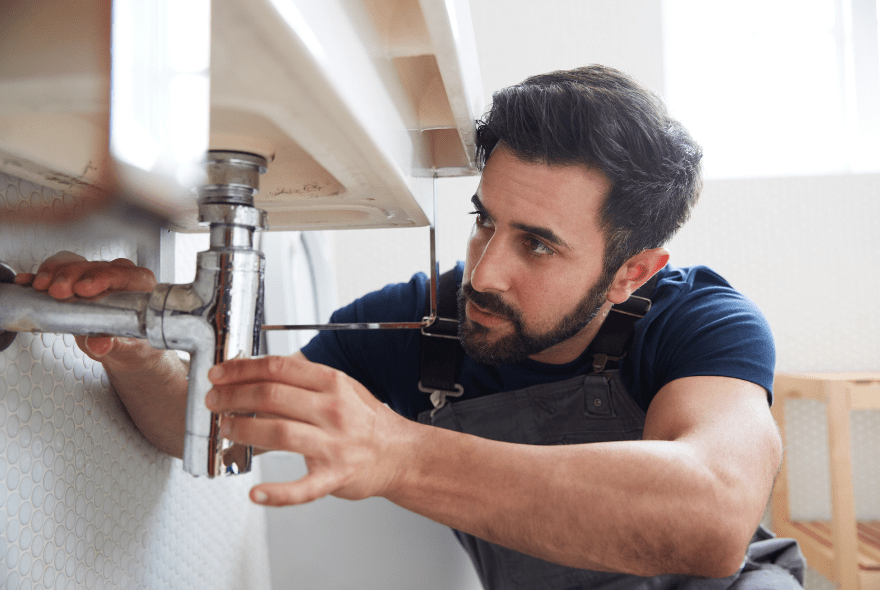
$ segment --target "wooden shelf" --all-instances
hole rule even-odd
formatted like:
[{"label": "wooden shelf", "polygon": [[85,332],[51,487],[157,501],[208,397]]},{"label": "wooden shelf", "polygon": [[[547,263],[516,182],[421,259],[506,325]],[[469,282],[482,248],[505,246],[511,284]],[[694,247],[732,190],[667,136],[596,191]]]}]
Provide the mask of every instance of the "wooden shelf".
[{"label": "wooden shelf", "polygon": [[854,502],[851,454],[850,409],[880,409],[880,374],[876,373],[776,375],[774,386],[775,399],[773,413],[785,442],[785,402],[790,399],[812,399],[824,402],[827,408],[832,521],[804,521],[792,519],[789,502],[789,482],[787,460],[783,462],[772,496],[773,528],[777,535],[797,539],[809,565],[844,590],[880,590],[880,521],[857,521]]},{"label": "wooden shelf", "polygon": [[[880,521],[857,521],[858,550],[856,560],[860,570],[880,570]],[[797,530],[802,538],[807,538],[827,549],[826,553],[830,557],[833,551],[833,530],[831,521],[793,521],[789,523],[791,527]]]}]

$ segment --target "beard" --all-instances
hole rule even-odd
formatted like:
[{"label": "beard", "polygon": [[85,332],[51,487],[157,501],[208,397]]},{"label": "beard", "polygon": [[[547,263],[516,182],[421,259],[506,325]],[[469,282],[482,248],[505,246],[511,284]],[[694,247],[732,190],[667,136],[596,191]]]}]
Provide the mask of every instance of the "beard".
[{"label": "beard", "polygon": [[[595,318],[606,301],[606,294],[614,277],[614,273],[603,274],[581,301],[552,328],[543,332],[532,332],[525,325],[522,312],[507,304],[499,294],[477,291],[469,284],[463,283],[458,291],[459,339],[466,353],[480,363],[492,365],[518,362],[573,337]],[[514,332],[490,342],[490,329],[466,318],[465,305],[468,300],[482,309],[510,321]]]}]

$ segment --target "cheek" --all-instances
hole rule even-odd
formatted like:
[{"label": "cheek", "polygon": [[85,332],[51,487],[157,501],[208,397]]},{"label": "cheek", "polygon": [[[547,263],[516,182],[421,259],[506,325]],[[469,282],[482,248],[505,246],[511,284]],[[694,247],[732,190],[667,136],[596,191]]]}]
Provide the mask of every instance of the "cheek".
[{"label": "cheek", "polygon": [[519,290],[519,303],[522,311],[539,323],[544,324],[555,324],[561,317],[570,313],[589,291],[591,285],[578,278],[565,276],[562,272],[549,272],[538,277],[531,278],[528,282],[529,288]]}]

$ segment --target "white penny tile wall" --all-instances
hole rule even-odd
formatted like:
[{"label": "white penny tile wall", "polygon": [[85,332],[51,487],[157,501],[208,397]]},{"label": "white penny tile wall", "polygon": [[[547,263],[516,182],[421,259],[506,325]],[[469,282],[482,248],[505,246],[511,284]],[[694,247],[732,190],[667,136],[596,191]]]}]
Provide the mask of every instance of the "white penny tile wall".
[{"label": "white penny tile wall", "polygon": [[[57,589],[264,589],[269,587],[264,511],[247,500],[248,489],[257,482],[258,473],[222,480],[196,479],[182,471],[182,463],[159,452],[138,433],[110,386],[103,367],[82,354],[69,334],[19,334],[13,344],[0,354],[0,587],[8,590]],[[43,259],[60,250],[72,250],[90,259],[137,258],[137,245],[117,236],[77,235],[74,229],[40,225],[11,225],[0,222],[0,260],[20,271],[34,271]],[[51,208],[54,203],[69,200],[63,193],[0,174],[0,207],[26,202]]]}]

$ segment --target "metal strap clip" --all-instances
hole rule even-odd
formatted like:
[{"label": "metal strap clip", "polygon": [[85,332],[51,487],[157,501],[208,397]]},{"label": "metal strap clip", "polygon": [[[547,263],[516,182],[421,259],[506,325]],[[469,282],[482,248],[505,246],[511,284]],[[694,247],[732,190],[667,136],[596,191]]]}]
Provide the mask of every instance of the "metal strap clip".
[{"label": "metal strap clip", "polygon": [[606,354],[602,353],[598,353],[594,356],[592,366],[594,373],[602,373],[605,369],[606,365],[608,361],[619,361],[622,357],[618,357],[610,356]]},{"label": "metal strap clip", "polygon": [[430,416],[433,417],[437,411],[445,405],[447,397],[460,397],[463,393],[463,387],[459,384],[455,384],[455,391],[425,388],[419,380],[418,387],[419,390],[425,393],[430,393],[430,399],[435,408],[431,412]]},{"label": "metal strap clip", "polygon": [[612,307],[612,311],[626,315],[641,318],[645,316],[651,308],[652,304],[651,299],[632,294],[625,302]]},{"label": "metal strap clip", "polygon": [[[459,321],[456,319],[438,317],[428,325],[421,329],[421,333],[428,337],[443,338],[455,340],[459,339],[458,333]],[[427,322],[431,318],[424,318],[422,322]]]}]

